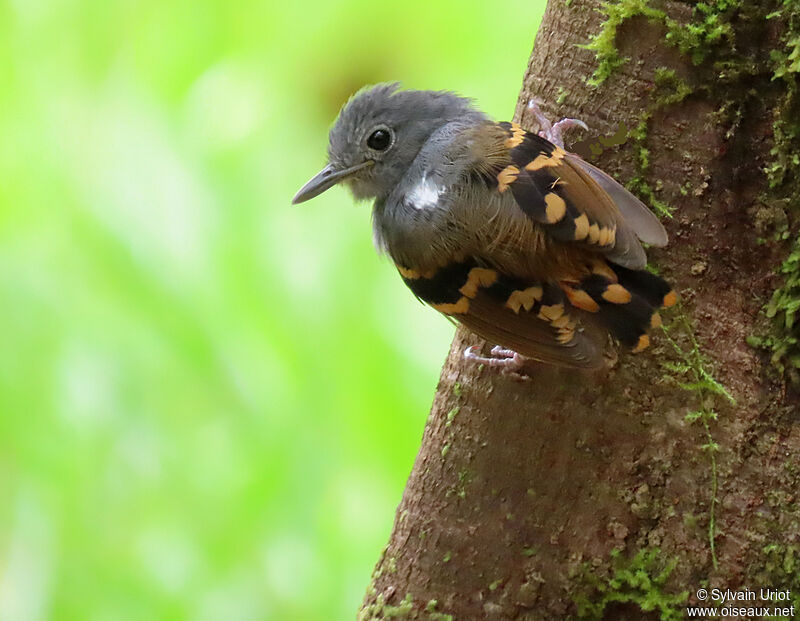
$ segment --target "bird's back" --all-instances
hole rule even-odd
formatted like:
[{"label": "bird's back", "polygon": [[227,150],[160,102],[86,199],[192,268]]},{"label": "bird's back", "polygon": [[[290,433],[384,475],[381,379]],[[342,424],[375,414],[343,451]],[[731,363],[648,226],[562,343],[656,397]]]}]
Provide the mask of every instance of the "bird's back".
[{"label": "bird's back", "polygon": [[[638,214],[644,208],[620,186],[607,185],[618,194],[617,201],[601,183],[606,181],[601,172],[545,140],[514,125],[483,121],[476,123],[451,122],[433,133],[385,201],[377,201],[374,214],[376,237],[398,266],[406,283],[417,296],[485,338],[508,345],[523,355],[558,364],[592,367],[602,362],[603,339],[596,327],[603,325],[622,341],[637,350],[648,346],[646,330],[659,321],[656,309],[668,303],[669,287],[659,278],[638,270],[646,259],[634,227],[641,225],[652,238],[662,229],[650,214]],[[635,220],[632,228],[616,203],[624,199]]]}]

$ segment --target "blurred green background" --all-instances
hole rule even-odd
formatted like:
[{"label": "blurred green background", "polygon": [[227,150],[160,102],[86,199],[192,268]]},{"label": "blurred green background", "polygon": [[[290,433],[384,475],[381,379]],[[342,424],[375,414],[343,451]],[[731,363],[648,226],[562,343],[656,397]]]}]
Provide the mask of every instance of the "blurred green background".
[{"label": "blurred green background", "polygon": [[364,1],[283,3],[170,0],[0,0],[0,524],[0,620],[302,620],[353,619],[392,524],[453,331],[446,320],[417,303],[393,270],[371,247],[369,210],[338,188],[299,208],[288,205],[295,190],[323,165],[329,126],[346,97],[365,83],[398,79],[411,88],[450,88],[472,96],[496,118],[510,119],[545,0],[406,2],[393,4]]}]

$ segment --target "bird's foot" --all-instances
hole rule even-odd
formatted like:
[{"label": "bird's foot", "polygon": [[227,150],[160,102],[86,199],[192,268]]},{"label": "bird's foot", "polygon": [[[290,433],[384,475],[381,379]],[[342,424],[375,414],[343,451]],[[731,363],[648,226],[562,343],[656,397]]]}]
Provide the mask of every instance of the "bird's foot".
[{"label": "bird's foot", "polygon": [[475,352],[476,346],[470,346],[464,352],[464,358],[476,363],[499,368],[505,373],[524,379],[527,377],[520,372],[528,360],[527,358],[512,350],[497,346],[493,347],[489,356],[483,356]]},{"label": "bird's foot", "polygon": [[563,132],[568,129],[575,127],[579,127],[588,131],[588,126],[581,120],[569,118],[564,118],[553,124],[540,109],[540,103],[533,99],[529,102],[528,106],[540,128],[538,134],[559,147],[564,148]]}]

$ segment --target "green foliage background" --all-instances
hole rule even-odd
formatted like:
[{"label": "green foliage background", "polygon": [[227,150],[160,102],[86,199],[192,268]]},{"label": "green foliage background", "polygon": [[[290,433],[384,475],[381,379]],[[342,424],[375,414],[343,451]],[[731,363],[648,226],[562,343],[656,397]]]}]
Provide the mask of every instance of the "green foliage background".
[{"label": "green foliage background", "polygon": [[0,0],[0,620],[269,620],[352,619],[389,532],[453,330],[445,320],[415,302],[389,264],[371,248],[369,213],[338,188],[299,208],[288,205],[293,192],[324,163],[327,129],[347,96],[365,83],[398,79],[411,88],[450,88],[472,96],[497,119],[511,116],[544,1],[302,2],[151,0]]}]

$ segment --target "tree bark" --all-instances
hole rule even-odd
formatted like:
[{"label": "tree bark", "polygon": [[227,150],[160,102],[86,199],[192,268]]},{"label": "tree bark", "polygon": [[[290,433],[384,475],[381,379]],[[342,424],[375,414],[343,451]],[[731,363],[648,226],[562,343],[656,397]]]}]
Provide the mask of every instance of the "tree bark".
[{"label": "tree bark", "polygon": [[[774,160],[772,128],[788,87],[776,79],[770,50],[781,46],[790,25],[784,17],[765,18],[782,3],[709,2],[708,15],[687,3],[623,1],[629,12],[602,11],[598,0],[549,0],[514,116],[525,127],[534,128],[526,103],[535,96],[552,118],[580,117],[591,129],[581,144],[586,157],[651,200],[670,205],[673,215],[663,219],[671,238],[667,249],[649,249],[650,262],[677,288],[682,302],[664,315],[665,331],[654,330],[651,349],[641,355],[622,354],[605,372],[590,374],[536,364],[525,382],[463,360],[463,350],[481,341],[459,329],[445,364],[419,453],[398,510],[390,541],[376,567],[359,618],[458,619],[685,618],[685,606],[698,603],[697,589],[794,589],[795,604],[800,595],[800,517],[797,504],[800,463],[797,393],[773,370],[767,354],[746,344],[749,336],[768,328],[762,309],[781,281],[775,272],[787,249],[787,242],[771,240],[776,227],[793,231],[794,213],[775,206],[764,169]],[[598,68],[598,54],[613,65],[611,75],[596,88],[585,83]],[[624,62],[620,64],[607,49],[578,47],[603,31]],[[592,137],[618,135],[620,122],[629,130],[626,143],[606,148]],[[717,39],[706,21],[710,13],[725,27]],[[707,26],[692,47],[693,24]]]}]

